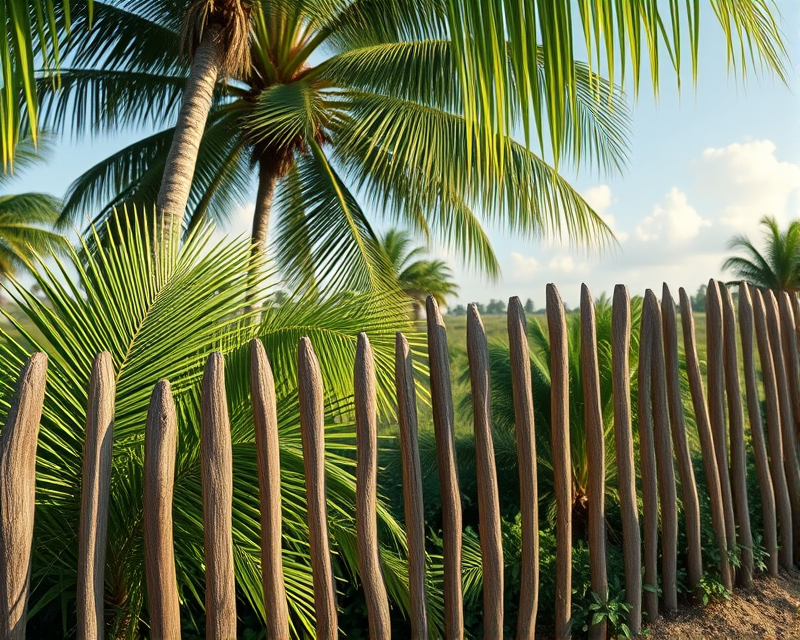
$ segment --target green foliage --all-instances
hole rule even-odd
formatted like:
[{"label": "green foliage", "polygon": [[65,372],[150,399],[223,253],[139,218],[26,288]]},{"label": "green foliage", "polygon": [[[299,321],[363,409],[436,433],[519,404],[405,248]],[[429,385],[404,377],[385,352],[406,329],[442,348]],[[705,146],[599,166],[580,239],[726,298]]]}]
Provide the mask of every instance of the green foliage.
[{"label": "green foliage", "polygon": [[767,216],[761,219],[760,224],[763,228],[764,249],[760,252],[749,238],[742,235],[735,236],[728,244],[729,249],[741,252],[741,255],[734,255],[724,262],[723,269],[731,271],[735,277],[759,287],[779,291],[796,291],[800,289],[800,221],[792,220],[785,231],[781,231],[776,218]]},{"label": "green foliage", "polygon": [[711,573],[704,573],[699,582],[698,589],[701,601],[704,606],[711,602],[720,600],[725,601],[730,600],[731,596],[724,584],[719,580],[717,576]]},{"label": "green foliage", "polygon": [[[47,352],[49,359],[48,389],[41,426],[37,464],[37,504],[31,604],[32,630],[42,618],[46,636],[55,632],[44,623],[55,619],[65,635],[73,627],[77,553],[77,532],[88,381],[92,361],[97,351],[110,350],[116,371],[116,399],[105,596],[110,628],[119,637],[134,637],[147,617],[143,582],[142,513],[143,433],[150,391],[162,376],[171,380],[177,408],[179,428],[174,507],[177,577],[186,623],[199,630],[204,590],[202,507],[199,460],[200,402],[199,384],[206,356],[214,349],[224,353],[234,461],[233,536],[238,600],[244,615],[264,615],[260,579],[257,467],[249,389],[249,339],[261,338],[275,370],[280,439],[285,581],[295,632],[312,629],[314,617],[311,582],[295,362],[299,337],[309,335],[320,358],[326,395],[326,472],[330,532],[338,577],[352,575],[356,563],[353,466],[352,369],[358,331],[367,331],[375,351],[380,405],[385,410],[393,399],[392,370],[395,331],[411,328],[392,294],[289,300],[278,308],[265,308],[261,321],[246,310],[253,277],[248,271],[249,246],[245,242],[213,244],[208,228],[192,233],[180,250],[167,248],[155,257],[146,227],[116,230],[125,241],[122,245],[85,244],[82,257],[73,250],[66,259],[56,259],[52,269],[42,262],[35,277],[46,299],[40,300],[17,283],[8,290],[27,322],[6,315],[31,347]],[[383,538],[383,570],[390,596],[401,610],[407,605],[402,529],[381,502],[377,510]],[[17,374],[30,349],[4,332],[0,337],[2,410],[6,412]]]},{"label": "green foliage", "polygon": [[[612,638],[632,638],[633,636],[630,629],[625,622],[631,606],[625,602],[625,593],[615,575],[612,579],[612,586],[603,597],[592,591],[590,601],[587,607],[573,614],[573,624],[586,633],[590,626],[599,624],[605,621],[609,627],[608,631]],[[615,595],[611,596],[612,591]]]}]

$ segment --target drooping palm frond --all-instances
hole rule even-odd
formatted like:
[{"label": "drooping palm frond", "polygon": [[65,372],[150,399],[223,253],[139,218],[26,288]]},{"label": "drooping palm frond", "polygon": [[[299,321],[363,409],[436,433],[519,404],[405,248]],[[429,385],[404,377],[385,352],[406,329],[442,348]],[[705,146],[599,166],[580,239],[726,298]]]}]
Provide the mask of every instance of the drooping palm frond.
[{"label": "drooping palm frond", "polygon": [[772,217],[763,217],[760,222],[763,228],[764,251],[759,251],[749,238],[743,235],[737,235],[728,244],[728,248],[735,251],[741,251],[743,255],[735,255],[725,260],[722,269],[731,271],[740,281],[744,280],[762,288],[789,291],[800,291],[800,221],[792,220],[786,230],[782,232],[776,219]]},{"label": "drooping palm frond", "polygon": [[0,277],[7,277],[15,274],[18,269],[24,268],[31,263],[35,253],[47,254],[63,252],[68,245],[66,238],[51,230],[59,215],[60,203],[58,199],[46,194],[26,193],[25,194],[0,196]]}]

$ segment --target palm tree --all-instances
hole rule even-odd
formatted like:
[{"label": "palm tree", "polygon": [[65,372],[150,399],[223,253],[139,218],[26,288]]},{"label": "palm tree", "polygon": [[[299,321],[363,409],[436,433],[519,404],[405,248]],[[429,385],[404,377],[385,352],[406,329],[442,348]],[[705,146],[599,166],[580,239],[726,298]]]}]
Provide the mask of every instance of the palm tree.
[{"label": "palm tree", "polygon": [[733,283],[746,281],[759,287],[779,291],[797,292],[800,288],[800,221],[792,220],[785,231],[782,232],[776,219],[768,216],[761,219],[760,224],[763,228],[764,247],[763,251],[759,251],[749,238],[743,235],[736,235],[728,244],[728,248],[735,251],[741,251],[741,255],[735,255],[725,260],[722,269],[731,271],[739,279]]},{"label": "palm tree", "polygon": [[381,237],[381,246],[388,257],[401,290],[411,299],[415,319],[420,319],[427,295],[432,295],[440,305],[446,305],[446,297],[457,293],[459,287],[453,280],[452,270],[443,260],[430,260],[422,258],[425,253],[424,247],[413,245],[413,239],[409,233],[398,229],[391,229]]}]

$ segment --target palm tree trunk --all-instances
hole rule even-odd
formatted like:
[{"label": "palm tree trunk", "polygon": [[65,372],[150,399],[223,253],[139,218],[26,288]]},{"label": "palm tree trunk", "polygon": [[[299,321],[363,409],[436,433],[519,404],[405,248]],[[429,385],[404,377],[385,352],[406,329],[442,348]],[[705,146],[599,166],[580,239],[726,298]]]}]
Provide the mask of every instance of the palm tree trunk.
[{"label": "palm tree trunk", "polygon": [[157,212],[166,238],[179,233],[182,226],[193,178],[199,148],[204,132],[207,118],[212,105],[213,93],[224,53],[218,25],[210,24],[207,29],[196,51],[184,92],[182,105],[180,110],[157,201]]},{"label": "palm tree trunk", "polygon": [[276,184],[282,173],[280,160],[270,156],[262,156],[259,161],[259,181],[252,230],[252,242],[254,254],[264,252],[266,248],[270,221],[271,210]]}]

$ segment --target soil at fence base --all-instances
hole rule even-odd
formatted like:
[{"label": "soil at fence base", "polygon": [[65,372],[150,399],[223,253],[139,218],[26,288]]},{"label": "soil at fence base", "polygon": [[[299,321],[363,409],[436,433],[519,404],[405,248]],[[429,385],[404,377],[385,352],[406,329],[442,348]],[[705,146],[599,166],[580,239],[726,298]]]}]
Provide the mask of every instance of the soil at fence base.
[{"label": "soil at fence base", "polygon": [[646,637],[656,640],[680,639],[691,640],[800,640],[800,574],[782,572],[779,578],[759,577],[751,590],[736,589],[730,601],[713,603],[703,608],[681,608],[675,615],[657,620]]}]

